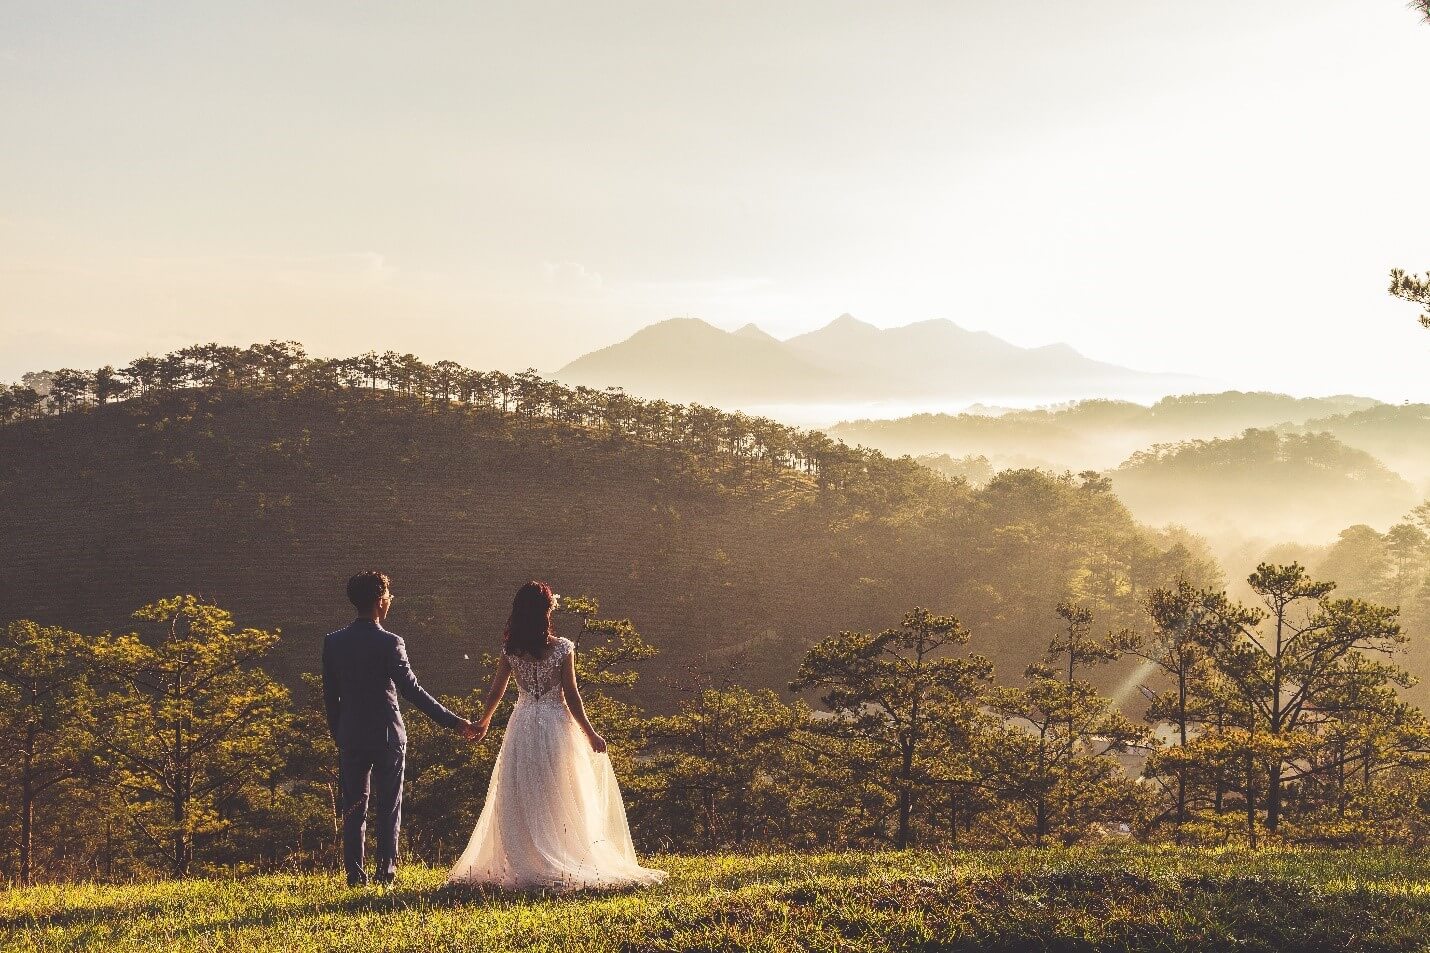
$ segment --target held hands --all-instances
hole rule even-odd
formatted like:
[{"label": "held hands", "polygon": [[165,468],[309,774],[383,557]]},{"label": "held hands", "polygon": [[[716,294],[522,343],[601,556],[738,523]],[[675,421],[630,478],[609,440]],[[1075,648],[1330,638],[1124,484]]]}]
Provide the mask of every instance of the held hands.
[{"label": "held hands", "polygon": [[[485,723],[463,720],[459,730],[465,739],[474,743],[480,743],[488,733],[489,726]],[[593,729],[588,732],[588,739],[594,752],[598,753],[607,753],[607,743],[601,735]]]}]

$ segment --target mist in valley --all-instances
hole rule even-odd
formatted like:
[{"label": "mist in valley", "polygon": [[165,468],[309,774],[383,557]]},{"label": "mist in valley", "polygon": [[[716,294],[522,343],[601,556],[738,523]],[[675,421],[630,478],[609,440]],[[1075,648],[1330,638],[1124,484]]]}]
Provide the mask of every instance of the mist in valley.
[{"label": "mist in valley", "polygon": [[1087,399],[1056,407],[913,415],[896,419],[862,419],[838,423],[827,430],[837,438],[895,455],[908,454],[947,476],[981,483],[1003,469],[1029,468],[1078,473],[1094,471],[1110,481],[1117,494],[1139,520],[1154,525],[1179,525],[1203,537],[1224,564],[1240,564],[1287,545],[1313,555],[1333,543],[1346,527],[1363,523],[1386,530],[1430,494],[1430,404],[1391,405],[1352,395],[1312,398],[1231,391],[1220,393],[1169,396],[1149,405],[1106,399]]}]

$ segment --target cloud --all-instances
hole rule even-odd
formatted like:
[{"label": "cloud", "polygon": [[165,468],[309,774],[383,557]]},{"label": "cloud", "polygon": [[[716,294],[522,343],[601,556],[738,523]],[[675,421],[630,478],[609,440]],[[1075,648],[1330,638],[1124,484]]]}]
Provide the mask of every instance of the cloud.
[{"label": "cloud", "polygon": [[604,283],[602,275],[578,262],[558,262],[542,261],[542,280],[547,286],[558,292],[566,294],[587,294],[602,290]]}]

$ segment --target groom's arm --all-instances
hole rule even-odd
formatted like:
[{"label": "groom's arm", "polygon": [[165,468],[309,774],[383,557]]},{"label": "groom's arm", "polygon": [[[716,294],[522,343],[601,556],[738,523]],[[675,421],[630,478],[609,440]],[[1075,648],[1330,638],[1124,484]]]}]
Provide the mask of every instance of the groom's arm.
[{"label": "groom's arm", "polygon": [[400,693],[416,707],[443,727],[455,729],[465,726],[468,722],[445,707],[419,684],[411,668],[402,639],[397,636],[390,660],[388,673]]},{"label": "groom's arm", "polygon": [[333,669],[332,654],[329,647],[329,643],[325,640],[322,652],[322,686],[326,713],[331,735],[336,740],[337,736],[340,707],[340,697],[336,675]]}]

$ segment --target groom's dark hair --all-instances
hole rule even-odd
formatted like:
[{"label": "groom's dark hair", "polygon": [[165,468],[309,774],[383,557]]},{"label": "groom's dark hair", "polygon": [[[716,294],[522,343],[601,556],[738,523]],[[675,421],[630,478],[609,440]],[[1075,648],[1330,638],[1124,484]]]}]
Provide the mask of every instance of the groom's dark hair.
[{"label": "groom's dark hair", "polygon": [[389,591],[390,579],[386,574],[376,571],[366,571],[351,577],[347,584],[347,595],[351,603],[361,612],[370,612],[377,604],[384,592]]}]

